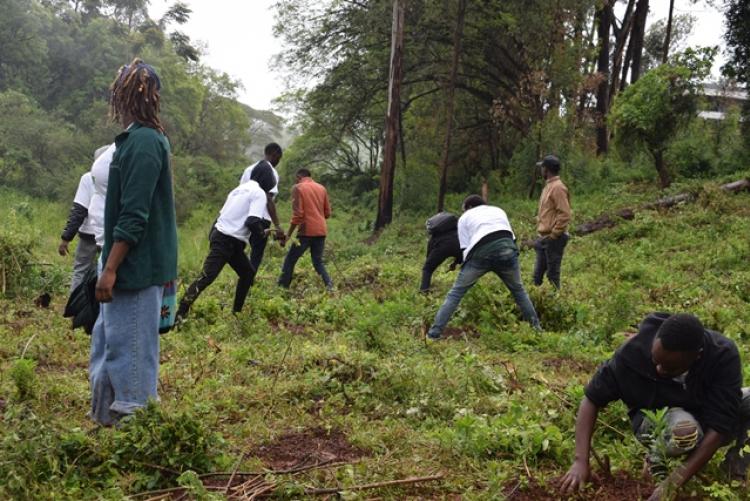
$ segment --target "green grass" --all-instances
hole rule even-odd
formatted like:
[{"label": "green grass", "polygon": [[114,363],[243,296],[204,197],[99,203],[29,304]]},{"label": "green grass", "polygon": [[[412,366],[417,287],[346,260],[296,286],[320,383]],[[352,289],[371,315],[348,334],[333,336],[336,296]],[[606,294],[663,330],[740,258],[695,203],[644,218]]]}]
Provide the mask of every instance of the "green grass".
[{"label": "green grass", "polygon": [[[563,290],[556,295],[549,286],[530,287],[534,251],[521,253],[522,273],[546,331],[536,333],[521,321],[508,293],[496,278],[487,276],[467,295],[451,323],[466,336],[426,346],[422,336],[455,276],[442,268],[435,273],[435,293],[425,297],[416,293],[426,244],[422,217],[401,217],[372,246],[364,243],[372,213],[334,210],[327,247],[327,264],[338,290],[328,295],[306,256],[299,262],[291,291],[281,291],[275,284],[285,250],[271,244],[244,312],[237,318],[230,313],[235,277],[228,268],[196,303],[186,326],[161,338],[160,404],[120,431],[95,429],[86,417],[89,403],[87,368],[89,338],[80,331],[71,332],[61,315],[70,261],[55,254],[66,206],[29,200],[12,192],[1,192],[0,217],[11,222],[2,231],[29,231],[33,244],[28,274],[11,297],[0,300],[0,397],[6,405],[0,424],[0,497],[36,499],[115,499],[153,487],[177,485],[176,475],[164,470],[231,471],[237,460],[241,471],[261,469],[257,448],[291,431],[318,428],[340,431],[367,455],[351,465],[281,477],[287,497],[296,497],[301,486],[343,486],[444,472],[445,479],[418,487],[381,489],[373,493],[387,498],[463,496],[467,499],[500,498],[507,486],[526,481],[527,469],[539,482],[550,481],[564,472],[572,457],[575,410],[589,375],[623,340],[622,334],[651,310],[690,311],[737,342],[750,374],[749,195],[725,195],[707,185],[680,186],[701,191],[697,202],[662,212],[639,211],[634,220],[589,236],[571,239],[563,266]],[[642,450],[631,435],[623,405],[607,408],[593,445],[600,455],[609,456],[613,469],[639,475]],[[580,223],[604,212],[658,198],[661,194],[643,185],[616,185],[603,192],[573,198],[576,222]],[[217,208],[199,209],[180,230],[180,276],[184,288],[198,273],[207,249],[207,233]],[[520,239],[533,236],[535,201],[523,199],[492,200],[505,208]],[[706,482],[691,482],[689,490],[726,499],[748,499],[746,491],[721,483],[715,459],[705,473]],[[33,298],[43,289],[53,294],[52,309],[35,308]]]}]

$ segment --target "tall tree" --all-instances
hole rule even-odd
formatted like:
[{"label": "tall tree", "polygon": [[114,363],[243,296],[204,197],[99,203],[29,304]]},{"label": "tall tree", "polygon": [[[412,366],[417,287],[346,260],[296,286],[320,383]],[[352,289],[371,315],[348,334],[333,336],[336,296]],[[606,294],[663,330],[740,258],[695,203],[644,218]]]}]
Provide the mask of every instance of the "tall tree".
[{"label": "tall tree", "polygon": [[393,10],[391,52],[389,78],[388,104],[386,116],[386,129],[383,164],[381,171],[378,204],[378,210],[374,228],[376,232],[392,222],[393,197],[393,185],[395,173],[397,143],[399,135],[400,113],[401,104],[400,99],[401,84],[403,69],[405,0],[393,0]]},{"label": "tall tree", "polygon": [[437,211],[440,212],[444,209],[444,201],[447,185],[447,176],[449,163],[451,139],[453,134],[455,90],[457,76],[463,35],[463,30],[467,0],[458,0],[458,8],[455,32],[454,31],[453,54],[449,79],[447,83],[446,100],[446,131],[441,162],[441,172],[437,207]]},{"label": "tall tree", "polygon": [[633,11],[635,0],[629,0],[621,25],[617,26],[615,15],[612,15],[612,25],[615,32],[615,48],[612,55],[612,66],[609,93],[609,104],[610,106],[616,94],[620,88],[619,83],[620,72],[623,64],[623,53],[632,30],[634,16]]},{"label": "tall tree", "polygon": [[727,0],[725,4],[725,15],[727,31],[724,36],[727,46],[728,60],[722,68],[723,73],[727,76],[745,84],[750,83],[750,0]]},{"label": "tall tree", "polygon": [[716,49],[709,48],[696,51],[689,50],[675,58],[675,63],[664,64],[647,73],[636,83],[628,86],[615,103],[611,113],[610,120],[616,129],[616,144],[622,146],[626,155],[636,147],[644,146],[653,157],[654,165],[659,177],[659,184],[663,189],[671,185],[672,176],[665,161],[664,155],[670,142],[679,130],[687,125],[694,118],[697,106],[700,83],[709,73]]},{"label": "tall tree", "polygon": [[634,83],[640,78],[644,39],[649,8],[649,0],[638,0],[634,16],[633,35],[631,39],[632,52],[631,75],[630,82]]},{"label": "tall tree", "polygon": [[674,4],[674,0],[670,0],[670,4],[668,17],[665,37],[664,39],[662,59],[662,64],[665,64],[668,60],[669,51],[673,20]]},{"label": "tall tree", "polygon": [[596,133],[597,155],[604,154],[608,151],[608,140],[607,117],[609,105],[609,87],[610,29],[612,10],[612,5],[611,0],[605,0],[596,13],[598,39],[599,47],[598,51],[597,68],[598,77],[600,80],[596,95],[596,106],[597,116]]}]

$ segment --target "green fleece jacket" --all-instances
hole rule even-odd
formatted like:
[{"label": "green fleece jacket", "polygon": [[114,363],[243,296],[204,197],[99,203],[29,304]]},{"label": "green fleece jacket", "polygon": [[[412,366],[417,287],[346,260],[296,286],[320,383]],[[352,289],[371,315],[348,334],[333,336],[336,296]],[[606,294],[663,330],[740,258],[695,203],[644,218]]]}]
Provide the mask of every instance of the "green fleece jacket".
[{"label": "green fleece jacket", "polygon": [[165,283],[177,277],[177,234],[170,160],[170,146],[166,137],[157,130],[135,123],[115,138],[116,150],[110,167],[105,209],[104,242],[102,258],[105,264],[114,242],[123,241],[130,245],[130,249],[117,271],[115,289],[135,290]]}]

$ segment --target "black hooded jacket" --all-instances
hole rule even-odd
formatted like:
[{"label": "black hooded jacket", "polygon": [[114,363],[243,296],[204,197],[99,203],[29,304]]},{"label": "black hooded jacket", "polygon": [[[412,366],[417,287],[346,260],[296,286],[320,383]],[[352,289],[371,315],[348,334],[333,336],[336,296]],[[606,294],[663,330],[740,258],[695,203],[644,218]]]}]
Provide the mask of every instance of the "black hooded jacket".
[{"label": "black hooded jacket", "polygon": [[602,364],[585,389],[585,395],[596,407],[602,408],[612,401],[621,400],[628,406],[633,431],[637,430],[644,417],[640,409],[656,410],[665,407],[682,407],[697,419],[705,431],[710,428],[725,436],[734,434],[739,425],[739,411],[742,381],[741,366],[738,350],[734,342],[715,331],[705,330],[703,352],[690,368],[684,383],[658,376],[651,355],[652,343],[660,326],[670,315],[666,313],[651,313],[641,323],[638,334],[618,348],[613,357]]}]

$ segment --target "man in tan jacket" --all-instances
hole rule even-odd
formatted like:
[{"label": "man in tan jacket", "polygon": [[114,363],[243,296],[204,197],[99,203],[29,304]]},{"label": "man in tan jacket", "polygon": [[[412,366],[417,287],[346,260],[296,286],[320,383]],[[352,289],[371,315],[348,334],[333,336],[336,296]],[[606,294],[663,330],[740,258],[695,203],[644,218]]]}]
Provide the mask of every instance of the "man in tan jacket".
[{"label": "man in tan jacket", "polygon": [[537,164],[541,169],[542,175],[545,180],[545,185],[540,198],[537,219],[538,223],[537,230],[539,237],[535,244],[536,260],[533,278],[535,285],[541,285],[545,274],[556,289],[560,289],[560,273],[563,254],[569,238],[567,228],[571,219],[571,212],[569,192],[567,188],[560,179],[559,174],[561,166],[558,157],[549,155]]}]

